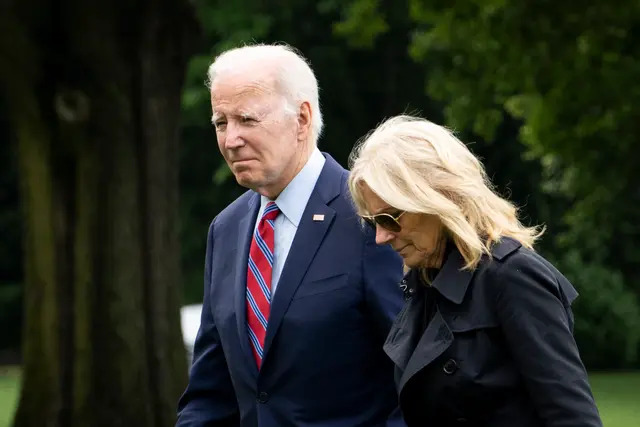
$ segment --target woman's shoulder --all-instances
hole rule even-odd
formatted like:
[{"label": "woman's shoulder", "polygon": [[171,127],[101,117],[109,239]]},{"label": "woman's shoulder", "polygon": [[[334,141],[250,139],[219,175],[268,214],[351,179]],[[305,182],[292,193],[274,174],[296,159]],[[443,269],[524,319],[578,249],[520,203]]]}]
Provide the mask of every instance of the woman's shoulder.
[{"label": "woman's shoulder", "polygon": [[492,247],[492,256],[481,263],[480,269],[485,270],[487,282],[499,292],[519,292],[523,286],[545,288],[560,297],[566,305],[570,305],[578,295],[577,291],[565,276],[549,261],[536,251],[526,247],[516,240],[509,237],[504,237]]},{"label": "woman's shoulder", "polygon": [[482,261],[479,266],[480,267],[502,271],[527,267],[545,270],[554,275],[561,274],[552,263],[547,260],[541,255],[533,249],[527,247],[517,240],[510,237],[503,237],[491,246],[491,257],[486,257]]}]

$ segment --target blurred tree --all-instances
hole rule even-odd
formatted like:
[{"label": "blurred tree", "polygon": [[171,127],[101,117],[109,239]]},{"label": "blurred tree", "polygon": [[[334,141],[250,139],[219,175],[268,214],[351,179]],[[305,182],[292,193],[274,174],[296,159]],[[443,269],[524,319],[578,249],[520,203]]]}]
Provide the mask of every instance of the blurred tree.
[{"label": "blurred tree", "polygon": [[[471,150],[482,159],[488,173],[499,192],[510,197],[519,206],[524,207],[523,211],[524,221],[535,225],[543,218],[547,218],[555,207],[554,201],[539,191],[539,182],[542,172],[539,163],[526,157],[527,147],[518,141],[518,132],[521,124],[519,120],[508,116],[502,110],[492,111],[495,124],[490,135],[466,125],[449,121],[445,123],[445,117],[450,107],[449,99],[441,96],[439,91],[425,85],[431,80],[433,74],[438,72],[442,65],[436,62],[442,60],[436,57],[418,58],[414,56],[410,70],[403,66],[395,80],[407,81],[415,93],[425,93],[430,100],[431,108],[420,112],[422,116],[439,124],[448,124],[462,140],[466,142]],[[396,50],[394,57],[388,59],[387,63],[393,64],[397,62],[396,58],[407,55],[416,31],[416,24],[412,21],[410,12],[411,0],[398,1],[382,0],[352,0],[348,2],[332,2],[341,12],[340,20],[333,25],[334,33],[346,39],[351,47],[361,50],[372,50],[379,54],[384,41],[390,39],[394,41],[389,50]],[[397,109],[390,111],[388,115],[403,112]],[[417,75],[409,77],[405,74],[410,71]],[[380,79],[384,82],[395,79]]]},{"label": "blurred tree", "polygon": [[0,325],[12,325],[0,331],[0,363],[16,363],[17,353],[16,349],[19,347],[22,318],[21,302],[22,288],[20,283],[22,279],[21,248],[21,240],[22,224],[19,210],[17,176],[14,145],[10,143],[11,135],[8,119],[8,109],[4,99],[0,97],[0,234],[1,238],[0,243]]},{"label": "blurred tree", "polygon": [[7,99],[9,125],[17,143],[19,180],[24,214],[25,279],[25,323],[23,343],[23,383],[15,427],[48,426],[173,426],[177,399],[185,384],[187,363],[181,337],[178,305],[181,298],[178,233],[178,121],[182,80],[195,27],[190,4],[181,0],[95,3],[72,0],[55,1],[4,1],[0,7],[0,86]]},{"label": "blurred tree", "polygon": [[[581,322],[575,333],[590,367],[625,367],[638,363],[639,335],[631,331],[640,323],[640,314],[632,288],[640,294],[640,259],[639,236],[640,192],[635,167],[640,156],[637,140],[640,93],[640,45],[634,31],[640,26],[640,3],[619,2],[607,3],[579,2],[559,4],[550,1],[522,2],[503,0],[449,2],[409,0],[411,56],[424,65],[427,95],[444,103],[445,122],[467,141],[478,141],[469,147],[483,158],[488,172],[501,193],[507,193],[524,210],[526,222],[547,224],[550,230],[538,247],[559,265],[583,295],[575,306],[576,319]],[[370,47],[391,28],[389,0],[353,0],[341,3],[344,18],[335,28],[355,45]],[[605,313],[605,306],[619,299],[626,301]],[[602,338],[615,337],[614,351]],[[593,335],[594,325],[603,330]]]},{"label": "blurred tree", "polygon": [[[616,329],[628,330],[640,321],[635,297],[628,292],[632,288],[640,296],[640,227],[637,222],[640,212],[640,193],[636,170],[640,153],[637,142],[640,95],[640,44],[637,34],[640,27],[640,3],[623,1],[558,3],[549,1],[525,2],[502,0],[457,2],[454,9],[444,2],[411,0],[411,14],[420,29],[415,33],[411,48],[414,57],[430,64],[429,92],[447,103],[446,115],[451,124],[469,128],[492,139],[506,112],[523,121],[519,137],[529,148],[529,156],[540,160],[544,175],[539,187],[547,194],[565,199],[566,213],[549,221],[564,227],[552,227],[555,237],[553,255],[584,296],[576,303],[576,319],[583,318],[588,325],[598,325],[605,336],[618,336]],[[596,337],[592,331],[578,328],[576,334],[591,366],[605,367],[624,366],[638,360],[638,335],[627,332],[619,337],[614,358],[609,345]],[[621,298],[626,302],[606,318],[618,320],[602,322],[603,301],[612,302]],[[605,297],[598,297],[587,280],[594,280]],[[586,267],[593,274],[586,278]]]},{"label": "blurred tree", "polygon": [[419,28],[415,33],[411,47],[412,56],[430,65],[429,92],[447,103],[446,113],[449,122],[461,127],[470,127],[490,140],[504,117],[503,110],[524,121],[519,137],[529,148],[529,154],[541,161],[545,176],[540,185],[547,193],[565,198],[569,209],[562,219],[567,227],[559,236],[557,255],[573,247],[579,248],[584,262],[604,265],[623,274],[625,283],[640,295],[640,227],[636,219],[640,216],[640,188],[636,170],[640,157],[637,135],[640,129],[640,38],[640,3],[627,1],[599,2],[582,1],[559,3],[547,0],[532,2],[501,0],[456,2],[455,8],[442,1],[411,0],[411,13]]}]

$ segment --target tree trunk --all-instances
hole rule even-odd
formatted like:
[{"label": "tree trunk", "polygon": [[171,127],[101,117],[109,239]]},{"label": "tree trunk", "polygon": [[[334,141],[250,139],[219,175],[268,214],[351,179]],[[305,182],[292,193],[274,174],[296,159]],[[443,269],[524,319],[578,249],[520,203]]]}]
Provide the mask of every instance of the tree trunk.
[{"label": "tree trunk", "polygon": [[2,23],[18,23],[0,30],[5,41],[0,43],[0,55],[8,56],[12,71],[0,72],[0,84],[6,92],[18,149],[21,190],[25,219],[25,314],[22,391],[14,423],[15,427],[72,426],[174,426],[177,400],[186,383],[187,362],[180,331],[179,305],[181,290],[178,230],[178,134],[181,88],[194,26],[192,12],[187,0],[88,2],[78,0],[36,1],[14,3]]}]

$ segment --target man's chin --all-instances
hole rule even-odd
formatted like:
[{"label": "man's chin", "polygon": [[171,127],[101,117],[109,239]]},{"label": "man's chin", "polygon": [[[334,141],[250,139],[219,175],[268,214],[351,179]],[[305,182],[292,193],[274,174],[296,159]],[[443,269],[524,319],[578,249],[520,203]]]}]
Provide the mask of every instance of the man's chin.
[{"label": "man's chin", "polygon": [[242,186],[250,189],[254,189],[258,187],[260,183],[250,174],[243,171],[239,173],[234,173],[237,183]]}]

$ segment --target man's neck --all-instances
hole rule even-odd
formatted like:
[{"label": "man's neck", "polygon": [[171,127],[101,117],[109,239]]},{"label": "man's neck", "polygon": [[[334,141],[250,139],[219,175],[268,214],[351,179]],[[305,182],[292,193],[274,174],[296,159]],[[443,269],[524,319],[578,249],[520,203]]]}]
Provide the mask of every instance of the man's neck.
[{"label": "man's neck", "polygon": [[294,167],[290,168],[283,176],[283,178],[278,183],[268,187],[265,187],[255,190],[260,194],[271,200],[275,200],[304,167],[308,161],[316,147],[312,146],[310,150],[303,152],[303,155],[298,157]]}]

